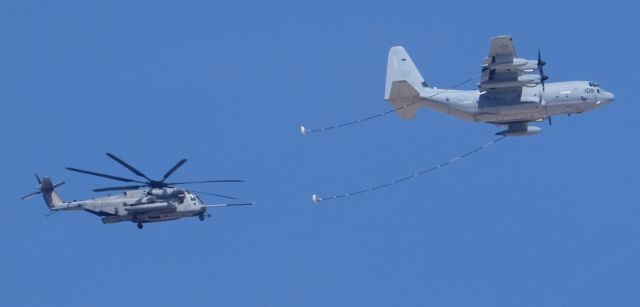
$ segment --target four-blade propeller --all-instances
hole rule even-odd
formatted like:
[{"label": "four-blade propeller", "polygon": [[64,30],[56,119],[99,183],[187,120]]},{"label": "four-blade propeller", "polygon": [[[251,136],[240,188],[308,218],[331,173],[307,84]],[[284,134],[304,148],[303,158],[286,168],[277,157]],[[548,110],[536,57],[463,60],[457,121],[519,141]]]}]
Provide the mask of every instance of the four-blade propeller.
[{"label": "four-blade propeller", "polygon": [[542,60],[541,56],[541,52],[540,49],[538,49],[538,53],[537,66],[540,76],[540,81],[544,92],[545,88],[545,83],[544,83],[549,77],[544,74],[544,72],[543,68],[546,64],[546,62]]}]

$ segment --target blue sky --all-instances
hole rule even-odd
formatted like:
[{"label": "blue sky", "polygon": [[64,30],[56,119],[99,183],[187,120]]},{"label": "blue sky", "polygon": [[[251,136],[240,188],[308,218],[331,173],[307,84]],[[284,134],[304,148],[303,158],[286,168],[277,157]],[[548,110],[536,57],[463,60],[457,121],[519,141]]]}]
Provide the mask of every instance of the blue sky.
[{"label": "blue sky", "polygon": [[[637,4],[629,1],[446,2],[412,1],[218,1],[61,1],[4,1],[0,3],[0,149],[0,177],[2,212],[0,216],[0,301],[7,306],[178,306],[210,305],[227,306],[637,306],[639,301],[640,215],[636,194],[638,182],[637,91]],[[491,36],[512,34],[519,56],[533,58],[541,47],[550,81],[595,80],[617,95],[614,103],[596,111],[572,117],[558,117],[536,137],[508,139],[467,160],[385,190],[312,206],[310,194],[331,195],[383,183],[435,164],[492,139],[497,127],[466,122],[421,108],[415,121],[402,121],[394,115],[359,125],[315,135],[301,136],[297,126],[320,127],[385,111],[390,107],[383,101],[387,50],[393,45],[404,45],[428,82],[442,88],[478,73]],[[40,198],[21,203],[18,198],[35,188],[34,172],[68,182],[59,191],[68,200],[95,196],[90,190],[112,182],[68,172],[65,165],[125,176],[127,171],[107,158],[103,153],[112,152],[156,178],[182,157],[190,161],[174,175],[174,179],[243,178],[247,183],[198,186],[199,190],[235,195],[259,203],[254,207],[216,209],[213,219],[202,223],[195,219],[148,225],[142,232],[129,223],[104,225],[93,215],[75,212],[45,217],[47,210]],[[209,204],[220,200],[207,196]]]}]

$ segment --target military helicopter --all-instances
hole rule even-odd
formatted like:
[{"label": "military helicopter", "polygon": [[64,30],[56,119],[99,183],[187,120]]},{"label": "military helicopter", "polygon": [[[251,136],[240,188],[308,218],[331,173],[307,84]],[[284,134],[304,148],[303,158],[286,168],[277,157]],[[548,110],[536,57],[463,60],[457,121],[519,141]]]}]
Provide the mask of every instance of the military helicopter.
[{"label": "military helicopter", "polygon": [[202,221],[207,217],[212,217],[207,212],[208,208],[251,205],[255,203],[232,203],[208,205],[193,192],[231,199],[237,198],[220,194],[191,191],[181,188],[175,187],[176,185],[210,183],[228,183],[243,182],[243,180],[207,180],[201,181],[165,182],[174,172],[187,162],[187,158],[180,160],[173,167],[167,171],[161,180],[153,180],[129,164],[112,154],[108,152],[106,155],[136,175],[146,180],[144,181],[131,179],[69,167],[65,168],[71,171],[101,177],[123,182],[138,183],[134,185],[110,187],[93,189],[93,192],[124,191],[118,194],[84,200],[65,202],[55,189],[64,184],[64,181],[56,184],[48,177],[41,178],[35,174],[38,185],[36,191],[21,198],[23,200],[41,193],[51,213],[69,210],[82,210],[99,216],[104,224],[130,221],[137,224],[138,229],[142,229],[144,223],[167,221],[188,217],[197,217]]}]

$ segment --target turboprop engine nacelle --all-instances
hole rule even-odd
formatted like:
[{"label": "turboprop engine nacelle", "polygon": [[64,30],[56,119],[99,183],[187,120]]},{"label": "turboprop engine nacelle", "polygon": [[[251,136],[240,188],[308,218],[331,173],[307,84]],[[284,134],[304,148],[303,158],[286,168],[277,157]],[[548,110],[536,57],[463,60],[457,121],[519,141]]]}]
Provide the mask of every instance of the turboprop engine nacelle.
[{"label": "turboprop engine nacelle", "polygon": [[531,72],[538,68],[538,62],[533,60],[529,60],[521,58],[516,58],[510,63],[487,63],[482,66],[486,70],[490,69],[499,70],[518,71],[527,72]]},{"label": "turboprop engine nacelle", "polygon": [[489,89],[495,89],[513,87],[525,86],[530,87],[534,87],[541,83],[541,77],[537,74],[527,73],[519,76],[516,81],[491,81],[485,82],[482,86],[482,90]]}]

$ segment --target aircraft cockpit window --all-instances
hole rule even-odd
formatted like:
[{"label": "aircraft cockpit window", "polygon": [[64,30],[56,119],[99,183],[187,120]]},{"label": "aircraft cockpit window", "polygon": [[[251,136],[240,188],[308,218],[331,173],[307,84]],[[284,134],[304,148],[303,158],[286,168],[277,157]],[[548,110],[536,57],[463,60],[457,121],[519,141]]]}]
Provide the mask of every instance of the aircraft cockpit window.
[{"label": "aircraft cockpit window", "polygon": [[596,82],[591,81],[590,83],[589,81],[589,86],[594,87],[599,87],[599,84]]}]

